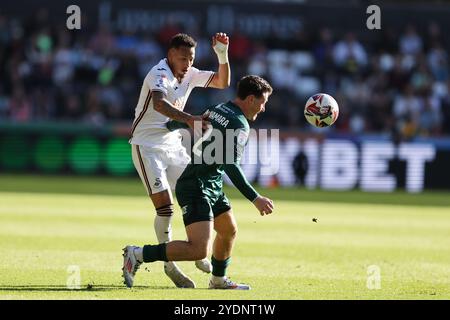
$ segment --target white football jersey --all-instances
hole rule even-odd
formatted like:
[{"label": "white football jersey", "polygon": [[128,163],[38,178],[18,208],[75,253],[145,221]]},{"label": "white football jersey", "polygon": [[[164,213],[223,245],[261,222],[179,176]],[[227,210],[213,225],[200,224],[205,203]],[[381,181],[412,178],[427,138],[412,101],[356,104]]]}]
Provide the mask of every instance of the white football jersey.
[{"label": "white football jersey", "polygon": [[192,66],[179,84],[168,65],[167,59],[162,59],[159,63],[150,70],[144,80],[138,103],[135,110],[135,117],[131,131],[131,136],[130,143],[140,145],[165,147],[180,141],[180,135],[177,131],[169,132],[165,125],[170,119],[164,115],[154,110],[152,95],[152,91],[159,91],[164,93],[167,100],[180,110],[184,109],[187,100],[193,88],[198,87],[207,87],[212,80],[215,73],[211,71],[202,71]]}]

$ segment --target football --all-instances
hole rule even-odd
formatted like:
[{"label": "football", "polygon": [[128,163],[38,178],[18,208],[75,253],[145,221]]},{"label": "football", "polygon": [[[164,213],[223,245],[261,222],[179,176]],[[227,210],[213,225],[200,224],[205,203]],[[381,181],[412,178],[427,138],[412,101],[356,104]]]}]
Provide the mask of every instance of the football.
[{"label": "football", "polygon": [[323,93],[319,93],[310,97],[307,101],[304,110],[304,114],[307,121],[313,126],[321,128],[331,126],[335,122],[338,117],[339,113],[339,107],[335,99],[331,96],[327,94]]}]

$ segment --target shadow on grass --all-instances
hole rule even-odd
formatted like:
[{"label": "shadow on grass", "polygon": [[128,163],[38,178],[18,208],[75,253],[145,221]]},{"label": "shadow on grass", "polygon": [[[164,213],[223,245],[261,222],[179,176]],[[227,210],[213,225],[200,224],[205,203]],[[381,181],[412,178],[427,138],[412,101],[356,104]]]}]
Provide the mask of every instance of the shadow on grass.
[{"label": "shadow on grass", "polygon": [[40,292],[98,292],[102,291],[127,290],[147,290],[149,289],[154,290],[158,290],[177,289],[177,288],[166,286],[135,286],[131,289],[128,288],[123,285],[97,285],[88,285],[82,286],[78,289],[75,288],[71,289],[66,286],[58,285],[14,285],[8,286],[0,285],[0,291],[18,291],[31,292],[35,291]]}]

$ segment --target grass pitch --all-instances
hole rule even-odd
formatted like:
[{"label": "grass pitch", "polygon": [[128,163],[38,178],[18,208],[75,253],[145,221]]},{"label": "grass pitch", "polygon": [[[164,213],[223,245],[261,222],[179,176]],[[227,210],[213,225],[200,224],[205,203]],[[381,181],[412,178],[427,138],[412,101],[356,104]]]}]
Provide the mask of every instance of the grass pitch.
[{"label": "grass pitch", "polygon": [[[261,217],[249,202],[239,195],[235,189],[227,189],[238,221],[239,231],[231,265],[228,272],[232,279],[250,284],[253,290],[236,292],[206,289],[209,276],[201,273],[189,262],[179,262],[182,269],[194,279],[198,289],[177,289],[165,275],[161,262],[143,265],[137,275],[134,289],[126,289],[121,280],[121,248],[127,244],[157,243],[153,228],[154,211],[138,178],[127,179],[0,175],[0,299],[271,299],[450,299],[450,193],[427,193],[414,195],[398,192],[392,194],[310,191],[303,189],[261,190],[263,194],[275,199],[276,211],[272,216]],[[179,208],[175,205],[174,239],[186,239]],[[69,289],[66,284],[71,280],[70,265],[80,269],[81,289]],[[376,281],[368,266],[376,266],[380,272],[380,288],[376,290]]]}]

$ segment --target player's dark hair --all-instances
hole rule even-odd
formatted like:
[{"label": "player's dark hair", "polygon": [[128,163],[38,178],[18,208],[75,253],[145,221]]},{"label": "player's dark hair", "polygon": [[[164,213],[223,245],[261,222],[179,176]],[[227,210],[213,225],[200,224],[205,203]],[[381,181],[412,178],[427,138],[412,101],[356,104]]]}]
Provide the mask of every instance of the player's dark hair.
[{"label": "player's dark hair", "polygon": [[182,46],[190,48],[195,48],[197,44],[195,40],[191,37],[188,35],[183,33],[179,33],[172,37],[172,38],[169,44],[169,48],[168,49],[174,48],[178,48]]},{"label": "player's dark hair", "polygon": [[240,99],[244,100],[247,96],[252,95],[258,98],[262,97],[263,94],[267,92],[271,94],[273,89],[268,82],[264,79],[258,76],[254,75],[247,75],[242,78],[238,81],[237,88],[237,95]]}]

